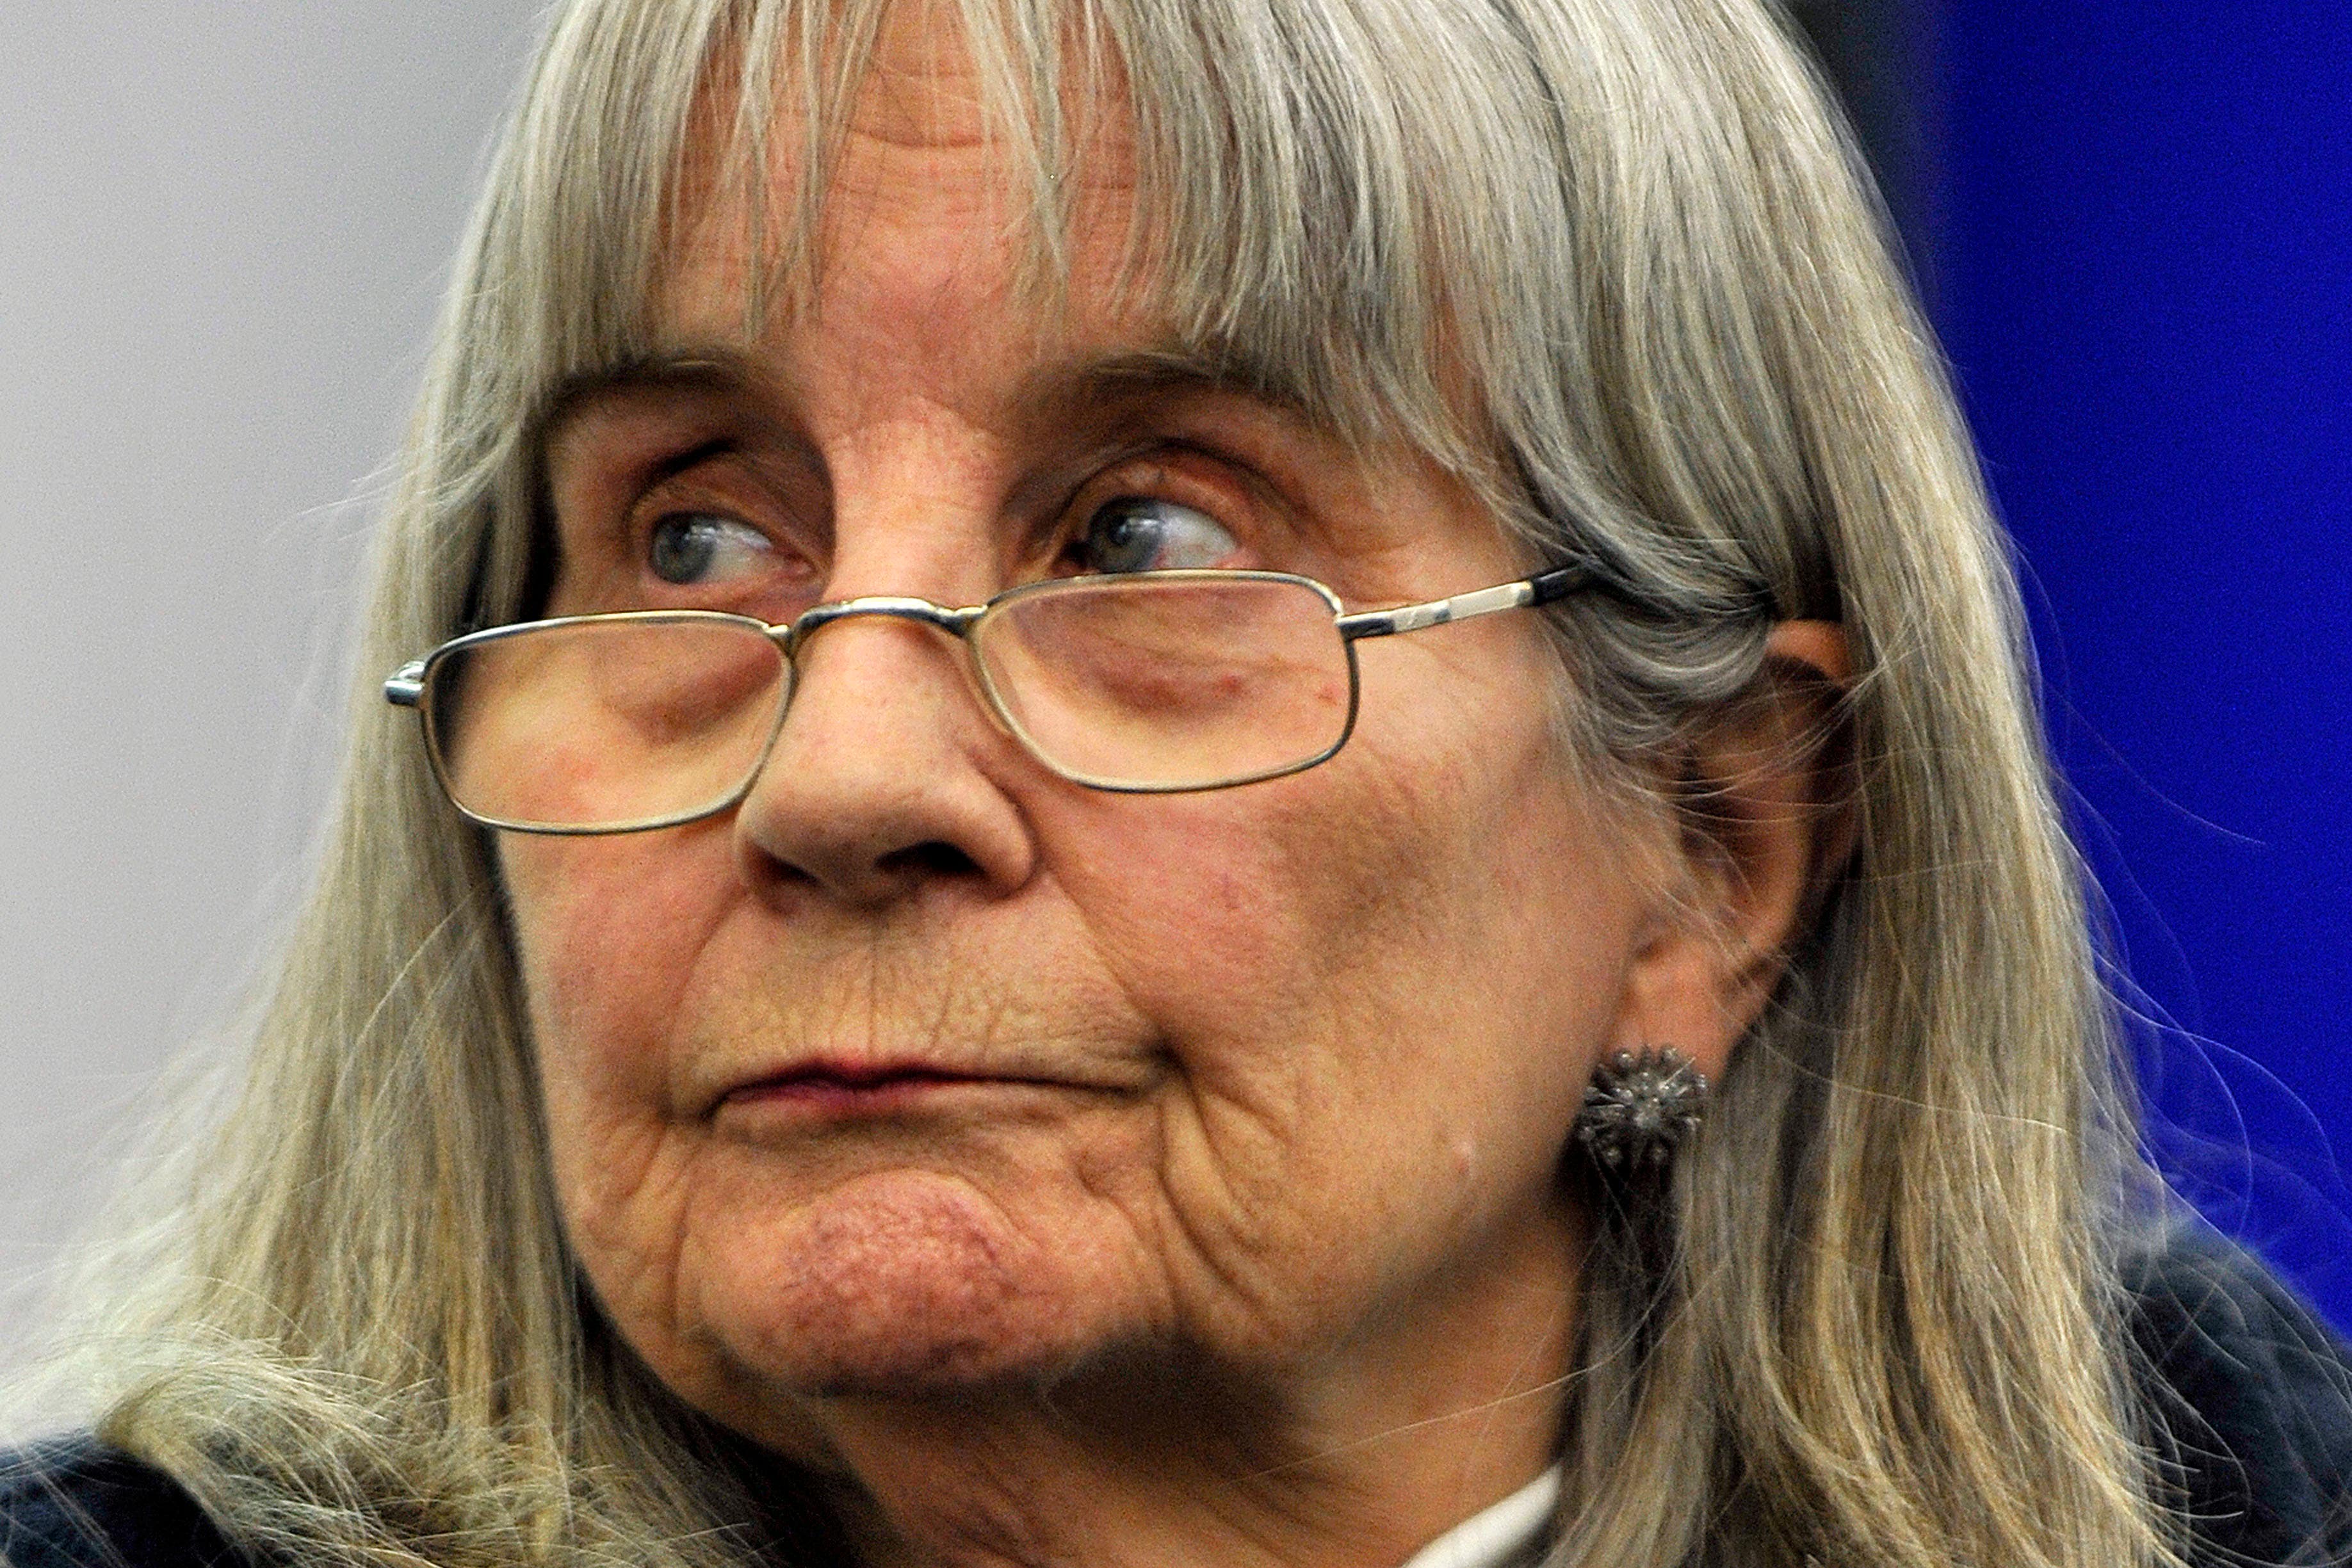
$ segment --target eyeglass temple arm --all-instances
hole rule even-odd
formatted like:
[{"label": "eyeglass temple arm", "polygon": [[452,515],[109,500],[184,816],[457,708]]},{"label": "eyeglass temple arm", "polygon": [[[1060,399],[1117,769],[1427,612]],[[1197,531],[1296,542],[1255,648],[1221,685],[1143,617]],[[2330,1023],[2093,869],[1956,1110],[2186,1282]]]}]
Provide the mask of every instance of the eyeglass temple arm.
[{"label": "eyeglass temple arm", "polygon": [[1585,589],[1601,586],[1594,570],[1581,563],[1570,563],[1521,580],[1436,601],[1386,610],[1342,614],[1335,622],[1341,637],[1348,641],[1406,632],[1507,610],[1549,603]]}]

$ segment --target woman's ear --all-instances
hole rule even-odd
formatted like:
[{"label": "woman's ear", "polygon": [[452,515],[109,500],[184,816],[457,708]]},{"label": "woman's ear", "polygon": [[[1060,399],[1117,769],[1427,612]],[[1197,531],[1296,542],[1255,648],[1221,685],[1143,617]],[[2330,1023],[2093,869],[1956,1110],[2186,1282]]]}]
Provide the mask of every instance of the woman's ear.
[{"label": "woman's ear", "polygon": [[1703,722],[1677,756],[1677,776],[1669,785],[1680,820],[1679,873],[1633,966],[1614,1048],[1674,1047],[1713,1078],[1727,1066],[1732,1047],[1765,1007],[1785,969],[1789,951],[1812,920],[1853,849],[1855,832],[1843,700],[1852,674],[1844,631],[1833,622],[1798,621],[1778,624],[1767,641],[1763,668],[1750,691]]}]

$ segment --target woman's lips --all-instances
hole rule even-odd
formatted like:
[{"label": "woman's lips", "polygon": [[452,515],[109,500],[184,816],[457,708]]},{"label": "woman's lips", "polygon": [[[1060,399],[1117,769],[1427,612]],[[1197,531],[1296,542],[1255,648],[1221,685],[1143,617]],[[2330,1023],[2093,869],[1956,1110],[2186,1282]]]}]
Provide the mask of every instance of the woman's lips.
[{"label": "woman's lips", "polygon": [[723,1096],[719,1108],[740,1107],[747,1110],[799,1111],[830,1118],[885,1114],[911,1108],[951,1091],[979,1087],[1040,1087],[1034,1080],[957,1072],[921,1067],[861,1067],[828,1065],[796,1070],[739,1086]]}]

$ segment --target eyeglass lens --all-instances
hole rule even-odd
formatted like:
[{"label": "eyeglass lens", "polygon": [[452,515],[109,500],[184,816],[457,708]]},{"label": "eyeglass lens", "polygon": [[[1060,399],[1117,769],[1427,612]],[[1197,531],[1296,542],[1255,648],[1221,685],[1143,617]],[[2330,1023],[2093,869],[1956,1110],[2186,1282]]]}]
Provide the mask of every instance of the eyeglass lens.
[{"label": "eyeglass lens", "polygon": [[509,825],[581,829],[653,821],[718,808],[737,794],[764,755],[784,705],[787,669],[782,650],[752,623],[683,621],[560,623],[452,649],[432,667],[428,690],[428,727],[449,795],[477,817]]},{"label": "eyeglass lens", "polygon": [[[1353,664],[1327,599],[1309,583],[1282,579],[1147,576],[1053,581],[1002,598],[968,632],[988,698],[1013,735],[1057,774],[1099,788],[1151,790],[1206,789],[1283,773],[1322,759],[1345,738],[1354,710]],[[501,825],[593,831],[682,821],[725,807],[757,772],[783,716],[791,674],[776,641],[751,622],[684,618],[559,622],[447,649],[428,674],[428,728],[450,796],[472,815]]]}]

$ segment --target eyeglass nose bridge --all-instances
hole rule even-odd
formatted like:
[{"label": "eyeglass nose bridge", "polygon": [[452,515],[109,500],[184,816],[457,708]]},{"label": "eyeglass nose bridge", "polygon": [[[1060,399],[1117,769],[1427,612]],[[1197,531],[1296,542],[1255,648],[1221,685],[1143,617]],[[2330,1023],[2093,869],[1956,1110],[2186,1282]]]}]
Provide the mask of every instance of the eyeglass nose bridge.
[{"label": "eyeglass nose bridge", "polygon": [[[786,700],[757,768],[742,788],[748,793],[781,734],[800,684],[799,653],[816,630],[845,620],[876,617],[908,622],[941,631],[963,644],[978,675],[976,655],[971,638],[971,629],[987,615],[992,606],[949,607],[918,596],[870,595],[821,603],[805,610],[788,622],[768,626],[768,634],[782,653],[786,668]],[[976,683],[982,706],[993,724],[1005,728],[1008,721],[990,684],[982,674]]]},{"label": "eyeglass nose bridge", "polygon": [[[740,803],[755,787],[767,768],[786,722],[800,684],[798,654],[814,632],[838,622],[864,617],[878,617],[909,622],[944,632],[971,649],[970,630],[985,616],[990,606],[950,607],[916,596],[872,595],[824,602],[806,609],[790,622],[767,625],[767,634],[783,655],[787,695],[754,767],[730,798],[714,810]],[[981,683],[983,709],[1000,727],[1004,721],[984,680]]]},{"label": "eyeglass nose bridge", "polygon": [[951,608],[916,596],[863,596],[811,606],[781,629],[772,629],[787,660],[795,658],[801,647],[816,630],[837,622],[856,617],[876,616],[912,622],[943,631],[961,641],[967,639],[971,629],[986,613],[987,606]]}]

